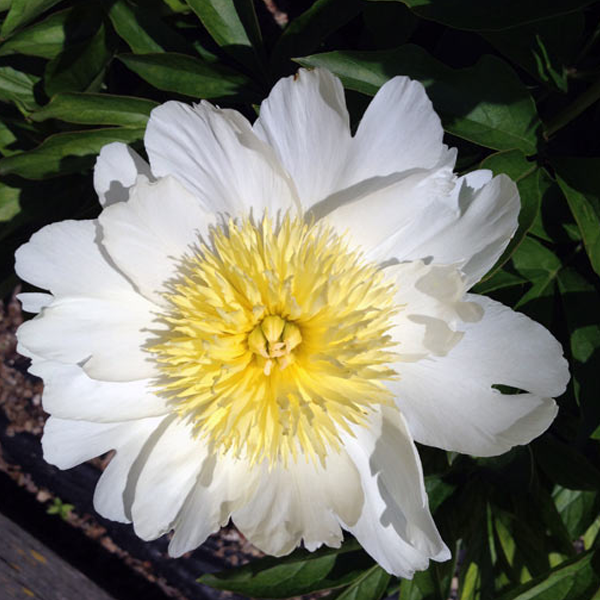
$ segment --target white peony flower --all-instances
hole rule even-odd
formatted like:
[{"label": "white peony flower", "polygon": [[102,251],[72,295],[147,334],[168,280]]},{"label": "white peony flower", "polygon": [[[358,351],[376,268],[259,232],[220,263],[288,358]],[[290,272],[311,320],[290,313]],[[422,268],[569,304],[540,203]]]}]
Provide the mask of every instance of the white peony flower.
[{"label": "white peony flower", "polygon": [[[415,441],[448,450],[489,457],[530,441],[548,428],[558,410],[552,397],[562,394],[569,376],[559,343],[542,326],[490,299],[466,293],[495,263],[516,229],[520,204],[517,188],[509,178],[480,170],[458,178],[452,173],[456,153],[442,144],[443,129],[421,84],[398,76],[380,88],[352,137],[341,81],[318,68],[277,82],[253,126],[236,111],[169,101],[152,112],[145,139],[150,165],[120,142],[103,148],[93,178],[103,209],[98,220],[57,222],[42,229],[17,251],[19,277],[51,292],[21,294],[25,310],[41,313],[18,330],[21,353],[32,358],[31,372],[45,379],[44,407],[50,414],[42,440],[46,460],[64,470],[112,449],[117,452],[97,485],[94,501],[100,515],[133,525],[138,536],[150,541],[173,529],[169,552],[176,557],[198,546],[230,519],[253,544],[270,555],[286,555],[302,542],[311,551],[324,544],[339,546],[347,529],[388,572],[404,577],[451,556],[430,515]],[[511,385],[526,392],[503,396],[493,384]]]}]

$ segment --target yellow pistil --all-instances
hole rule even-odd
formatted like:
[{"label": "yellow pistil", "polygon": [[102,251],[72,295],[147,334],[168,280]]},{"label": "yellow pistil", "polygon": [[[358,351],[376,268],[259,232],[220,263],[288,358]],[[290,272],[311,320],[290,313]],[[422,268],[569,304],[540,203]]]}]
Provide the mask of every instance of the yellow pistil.
[{"label": "yellow pistil", "polygon": [[266,376],[270,375],[272,368],[277,363],[282,370],[293,361],[292,350],[301,343],[302,337],[298,326],[287,322],[279,316],[272,315],[265,318],[248,336],[248,343],[249,349],[259,356],[265,359],[263,372]]},{"label": "yellow pistil", "polygon": [[157,390],[171,399],[175,411],[193,423],[195,432],[216,451],[230,452],[255,464],[266,459],[270,464],[300,457],[323,462],[328,453],[340,449],[340,432],[350,432],[349,424],[365,424],[371,411],[392,401],[383,382],[396,374],[387,366],[394,358],[391,339],[387,334],[395,308],[393,301],[395,289],[376,265],[365,262],[359,254],[348,249],[346,241],[325,224],[307,225],[302,219],[286,217],[276,226],[266,217],[257,225],[247,219],[214,229],[211,241],[182,263],[179,277],[166,297],[172,308],[162,319],[167,326],[150,349],[163,372]]}]

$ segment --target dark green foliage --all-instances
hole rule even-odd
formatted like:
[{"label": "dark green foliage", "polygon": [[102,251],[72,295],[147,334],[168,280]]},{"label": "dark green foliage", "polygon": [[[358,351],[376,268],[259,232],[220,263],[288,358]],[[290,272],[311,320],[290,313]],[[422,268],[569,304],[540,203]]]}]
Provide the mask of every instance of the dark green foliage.
[{"label": "dark green foliage", "polygon": [[560,414],[548,432],[528,447],[518,447],[501,457],[480,459],[420,447],[431,510],[455,560],[432,566],[409,582],[390,577],[349,538],[340,550],[298,551],[281,560],[269,558],[227,572],[201,576],[200,582],[251,597],[283,598],[331,588],[328,598],[340,600],[375,600],[393,595],[401,600],[446,600],[457,580],[459,600],[592,600],[600,588],[600,284],[600,26],[600,4],[591,0],[323,0],[280,3],[292,10],[287,26],[277,25],[262,0],[0,0],[0,257],[0,288],[6,297],[15,287],[13,251],[42,225],[63,218],[93,218],[99,210],[91,185],[92,166],[102,146],[115,140],[132,144],[141,152],[145,125],[153,106],[173,98],[190,102],[205,99],[243,111],[249,118],[277,80],[302,66],[325,66],[339,76],[345,86],[354,130],[370,98],[392,75],[407,75],[423,82],[443,123],[449,145],[459,147],[459,168],[463,173],[481,167],[515,179],[523,202],[518,231],[500,260],[475,288],[545,324],[562,343],[571,366],[572,382],[559,400]]}]

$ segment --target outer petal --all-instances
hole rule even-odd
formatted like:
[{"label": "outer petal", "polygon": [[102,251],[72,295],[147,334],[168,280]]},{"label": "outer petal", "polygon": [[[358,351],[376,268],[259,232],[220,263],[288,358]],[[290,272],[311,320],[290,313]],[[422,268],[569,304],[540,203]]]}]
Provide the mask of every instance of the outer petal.
[{"label": "outer petal", "polygon": [[123,143],[115,142],[103,147],[97,159],[94,172],[94,186],[102,206],[107,206],[114,203],[127,200],[129,195],[129,189],[135,182],[139,175],[144,175],[151,179],[150,166],[133,150]]},{"label": "outer petal", "polygon": [[314,550],[324,543],[338,548],[344,538],[338,522],[355,523],[363,506],[363,498],[357,469],[344,451],[328,455],[325,468],[300,460],[285,467],[281,465],[269,470],[263,469],[257,493],[245,507],[233,513],[232,518],[239,530],[258,548],[271,555],[280,556],[290,553],[303,540],[307,549]]},{"label": "outer petal", "polygon": [[395,257],[399,260],[430,258],[437,264],[459,263],[467,278],[467,286],[471,287],[491,268],[500,256],[517,229],[520,201],[516,184],[505,175],[498,176],[490,181],[491,173],[487,171],[476,171],[459,179],[450,195],[437,197],[435,201],[423,206],[423,210],[417,212],[409,228],[402,228],[378,249],[379,256]]},{"label": "outer petal", "polygon": [[[428,209],[440,195],[448,194],[454,186],[454,178],[450,167],[431,170],[417,170],[368,179],[334,194],[314,206],[311,212],[317,219],[326,216],[339,232],[349,231],[353,243],[363,250],[369,260],[380,261],[397,257],[390,253],[386,243],[392,238],[410,238],[415,236],[414,227],[422,212]],[[378,252],[383,243],[386,252]]]},{"label": "outer petal", "polygon": [[247,120],[238,111],[218,109],[206,102],[194,107],[178,102],[168,102],[152,111],[145,135],[145,143],[153,173],[158,177],[173,175],[201,200],[208,209],[214,212],[228,213],[233,216],[253,210],[258,217],[268,208],[274,215],[279,210],[292,209],[298,202],[293,184],[278,162],[272,149],[256,136]]},{"label": "outer petal", "polygon": [[53,300],[53,295],[42,293],[22,293],[17,295],[17,299],[22,303],[22,309],[26,312],[37,313],[41,311],[44,307],[49,305]]},{"label": "outer petal", "polygon": [[191,254],[194,246],[198,247],[201,237],[206,238],[208,227],[214,223],[214,216],[206,211],[197,199],[172,177],[165,177],[152,184],[142,177],[132,189],[129,201],[118,203],[105,209],[99,219],[102,229],[102,244],[120,270],[130,278],[145,297],[160,305],[165,303],[162,295],[166,290],[165,284],[172,278],[184,255]]},{"label": "outer petal", "polygon": [[165,418],[152,418],[150,419],[142,419],[127,423],[127,436],[115,446],[116,452],[97,483],[94,495],[94,507],[103,517],[120,522],[131,523],[131,506],[133,501],[132,476],[136,473],[138,466],[144,463],[156,442],[157,434]]},{"label": "outer petal", "polygon": [[173,526],[175,531],[169,546],[169,555],[178,557],[202,544],[209,536],[229,521],[232,512],[244,506],[252,499],[258,488],[262,472],[259,468],[251,468],[246,461],[234,459],[226,455],[212,454],[206,458],[196,483],[186,499]]},{"label": "outer petal", "polygon": [[394,77],[383,85],[377,93],[364,114],[352,143],[352,149],[348,157],[343,187],[377,176],[383,176],[416,168],[423,169],[432,169],[448,153],[448,149],[442,144],[443,128],[422,85],[405,77]]},{"label": "outer petal", "polygon": [[131,474],[130,485],[134,496],[131,512],[136,534],[144,540],[156,539],[170,529],[187,496],[193,487],[207,454],[206,445],[199,439],[193,437],[191,426],[181,421],[177,416],[166,418],[161,427],[162,431],[157,430],[156,441],[143,463],[138,465],[136,472]]},{"label": "outer petal", "polygon": [[155,427],[161,422],[162,417],[140,420],[133,424],[129,422],[119,423],[99,423],[62,419],[52,416],[45,423],[42,444],[45,460],[61,469],[68,469],[114,449],[118,449],[131,438],[138,434],[138,429],[143,429],[142,425],[147,425],[151,428]]},{"label": "outer petal", "polygon": [[[481,322],[464,324],[465,333],[463,339],[444,357],[425,359],[418,362],[397,364],[400,380],[389,385],[404,416],[416,441],[449,450],[483,456],[498,455],[519,444],[525,444],[545,431],[556,415],[557,407],[551,396],[557,396],[563,393],[569,378],[568,367],[559,344],[545,328],[523,315],[487,298],[469,295],[466,299],[478,303],[485,311]],[[496,383],[523,389],[531,393],[511,395],[504,395],[492,387]]]},{"label": "outer petal", "polygon": [[347,527],[371,556],[388,572],[406,578],[411,578],[415,570],[422,570],[426,568],[430,559],[442,561],[450,559],[450,553],[439,535],[429,511],[420,459],[405,422],[396,410],[384,409],[381,415],[374,417],[371,428],[354,427],[355,437],[349,437],[344,441],[347,451],[359,470],[365,497],[364,508],[357,522]]},{"label": "outer petal", "polygon": [[50,290],[55,296],[78,296],[105,297],[115,293],[124,291],[133,292],[133,286],[106,259],[96,240],[98,234],[96,221],[64,221],[46,226],[32,236],[30,241],[20,247],[16,253],[15,271],[20,278],[41,288]]},{"label": "outer petal", "polygon": [[106,423],[140,419],[170,413],[171,409],[165,400],[151,391],[152,380],[143,380],[127,382],[108,382],[91,379],[80,366],[37,359],[33,363],[28,371],[44,379],[43,405],[45,411],[61,419],[85,420]]},{"label": "outer petal", "polygon": [[152,446],[151,436],[164,418],[158,417],[123,423],[98,423],[62,419],[51,416],[45,424],[42,442],[45,460],[63,469],[69,468],[114,449],[117,453],[101,476],[94,495],[94,505],[100,514],[108,518],[122,522],[129,522],[127,512],[125,492],[131,469],[145,447]]},{"label": "outer petal", "polygon": [[296,75],[279,80],[261,106],[260,115],[253,126],[256,134],[274,149],[281,163],[294,179],[302,205],[306,209],[338,189],[340,176],[344,168],[351,141],[348,112],[346,108],[343,88],[339,80],[328,71],[321,69],[308,70],[300,69]]},{"label": "outer petal", "polygon": [[108,381],[130,381],[154,376],[156,367],[143,347],[157,325],[153,323],[154,316],[152,312],[154,305],[135,293],[116,294],[111,298],[85,298],[69,297],[56,300],[37,317],[21,325],[17,334],[19,341],[33,353],[43,358],[73,365],[85,363],[82,367],[91,377]]},{"label": "outer petal", "polygon": [[384,270],[396,281],[395,303],[400,309],[394,317],[394,326],[390,332],[391,338],[398,342],[398,347],[394,350],[400,355],[400,360],[412,362],[430,355],[437,356],[444,356],[461,340],[464,322],[478,322],[484,313],[479,303],[465,301],[465,277],[456,266],[427,264],[422,261],[413,261],[390,266]]}]

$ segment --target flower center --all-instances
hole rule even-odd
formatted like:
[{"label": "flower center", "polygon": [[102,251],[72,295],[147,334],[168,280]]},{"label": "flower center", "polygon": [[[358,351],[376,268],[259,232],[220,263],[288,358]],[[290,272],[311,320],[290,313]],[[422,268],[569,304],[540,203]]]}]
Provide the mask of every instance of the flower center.
[{"label": "flower center", "polygon": [[[294,359],[292,352],[302,341],[302,337],[299,327],[293,323],[289,322],[278,316],[272,315],[264,318],[260,325],[256,326],[248,336],[248,343],[249,349],[264,360],[264,367],[263,371],[266,376],[270,375],[274,365],[277,364],[282,370],[290,364]],[[258,363],[262,362],[258,357]]]},{"label": "flower center", "polygon": [[299,456],[323,462],[329,452],[339,450],[342,432],[350,433],[349,424],[365,424],[378,405],[391,403],[391,396],[383,382],[396,374],[387,365],[395,359],[388,331],[394,311],[395,284],[387,281],[379,268],[348,248],[345,240],[324,223],[307,224],[301,219],[287,216],[276,226],[266,216],[258,225],[247,219],[213,229],[210,244],[204,243],[195,254],[182,260],[179,273],[166,297],[172,308],[160,318],[166,326],[150,349],[162,371],[156,389],[170,399],[176,412],[193,423],[195,432],[214,450],[246,458],[251,463],[296,460]]}]

